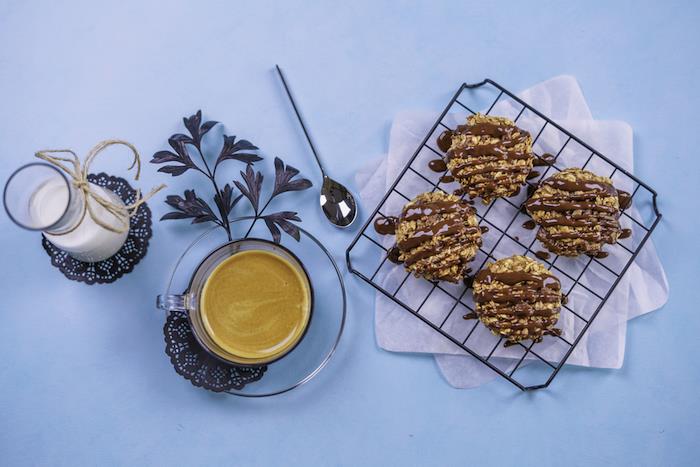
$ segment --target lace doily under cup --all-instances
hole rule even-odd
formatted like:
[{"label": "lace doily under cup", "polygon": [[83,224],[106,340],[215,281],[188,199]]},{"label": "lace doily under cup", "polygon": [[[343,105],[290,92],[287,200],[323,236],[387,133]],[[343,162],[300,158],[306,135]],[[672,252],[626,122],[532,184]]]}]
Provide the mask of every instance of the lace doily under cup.
[{"label": "lace doily under cup", "polygon": [[[151,212],[148,206],[144,203],[138,209],[135,216],[130,219],[130,230],[126,241],[120,250],[113,256],[102,261],[94,263],[88,263],[77,260],[55,246],[42,236],[42,245],[51,258],[51,263],[61,271],[67,279],[86,283],[90,285],[111,283],[133,270],[136,264],[146,255],[149,242],[152,235],[152,226]],[[126,180],[103,173],[87,175],[90,182],[113,191],[126,204],[135,203],[137,193]]]},{"label": "lace doily under cup", "polygon": [[192,332],[187,316],[181,312],[170,312],[164,326],[164,333],[166,345],[165,351],[174,367],[176,372],[188,380],[195,386],[217,392],[242,389],[245,385],[261,379],[267,369],[267,366],[255,367],[240,367],[224,363],[209,355],[196,340]]}]

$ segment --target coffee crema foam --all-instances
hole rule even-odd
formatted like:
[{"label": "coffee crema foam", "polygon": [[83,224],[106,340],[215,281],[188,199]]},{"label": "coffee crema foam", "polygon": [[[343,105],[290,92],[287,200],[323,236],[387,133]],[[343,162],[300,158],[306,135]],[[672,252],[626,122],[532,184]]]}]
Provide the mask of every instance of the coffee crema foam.
[{"label": "coffee crema foam", "polygon": [[200,313],[206,332],[215,343],[231,355],[240,357],[242,361],[262,363],[276,359],[296,345],[304,334],[311,316],[311,290],[306,276],[296,267],[276,254],[260,250],[249,250],[237,253],[221,262],[211,273],[204,286],[200,300]]}]

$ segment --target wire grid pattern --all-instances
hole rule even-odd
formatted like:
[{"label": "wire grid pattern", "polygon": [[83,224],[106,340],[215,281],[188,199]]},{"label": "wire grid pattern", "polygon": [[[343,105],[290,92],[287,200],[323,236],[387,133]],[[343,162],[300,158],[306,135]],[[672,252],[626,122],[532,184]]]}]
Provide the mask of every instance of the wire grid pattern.
[{"label": "wire grid pattern", "polygon": [[[449,340],[522,390],[546,388],[558,373],[606,302],[662,217],[656,205],[657,193],[650,187],[494,81],[487,79],[477,84],[462,84],[441,114],[421,144],[347,249],[346,258],[349,270]],[[387,290],[378,279],[381,270],[387,267],[404,268],[387,261],[388,248],[378,239],[374,237],[372,223],[377,217],[387,217],[398,213],[383,211],[390,196],[398,196],[404,204],[419,193],[404,193],[399,186],[408,177],[418,177],[431,189],[423,191],[446,190],[440,179],[432,181],[424,160],[420,165],[415,163],[425,151],[433,158],[444,158],[444,153],[434,147],[436,137],[441,131],[454,129],[445,123],[447,116],[458,114],[464,116],[476,114],[475,108],[486,108],[485,114],[490,114],[498,104],[506,102],[514,114],[508,117],[517,123],[526,115],[529,123],[540,122],[539,129],[528,128],[533,136],[533,150],[538,157],[537,142],[546,131],[550,138],[562,142],[558,148],[548,152],[555,156],[552,164],[540,167],[544,172],[535,180],[528,180],[528,185],[534,187],[552,171],[560,171],[567,167],[589,168],[600,175],[608,175],[617,186],[624,185],[631,195],[630,207],[622,212],[620,220],[623,227],[629,226],[635,234],[630,241],[620,241],[608,248],[623,248],[626,260],[610,265],[603,258],[586,257],[575,271],[562,265],[562,261],[570,260],[555,255],[543,263],[563,281],[568,283],[567,297],[577,286],[598,305],[588,312],[564,303],[561,313],[570,313],[571,320],[578,321],[577,331],[571,336],[548,336],[556,340],[563,350],[556,358],[541,356],[533,341],[515,344],[522,353],[514,366],[510,363],[506,369],[493,358],[497,349],[505,343],[501,336],[489,350],[475,349],[469,341],[482,324],[477,319],[465,336],[458,335],[445,325],[459,307],[473,313],[470,287],[465,286],[458,292],[438,282],[432,282],[431,288],[420,303],[407,304],[398,295],[412,274],[407,272],[395,290]],[[471,265],[475,273],[483,268],[488,260],[497,261],[496,250],[505,242],[510,242],[522,249],[524,255],[534,257],[539,243],[534,237],[530,242],[522,240],[510,230],[518,219],[526,219],[521,209],[526,197],[519,204],[508,198],[500,198],[477,210],[479,225],[487,227],[497,238],[480,248],[480,253]],[[437,289],[450,298],[452,306],[442,319],[432,320],[422,314],[425,304]],[[539,362],[544,371],[544,377],[532,384],[520,380],[518,371],[527,359]],[[582,280],[585,272],[593,267],[605,272],[609,279],[604,287],[594,287]],[[355,267],[353,259],[381,251],[381,260],[376,267]],[[496,98],[489,104],[480,103],[472,95],[477,89],[487,89]],[[642,207],[645,201],[649,216],[644,217],[631,212],[632,206]],[[497,203],[506,203],[509,213],[490,214]],[[577,149],[565,157],[566,151],[575,145]],[[602,172],[606,166],[612,170],[609,174]]]}]

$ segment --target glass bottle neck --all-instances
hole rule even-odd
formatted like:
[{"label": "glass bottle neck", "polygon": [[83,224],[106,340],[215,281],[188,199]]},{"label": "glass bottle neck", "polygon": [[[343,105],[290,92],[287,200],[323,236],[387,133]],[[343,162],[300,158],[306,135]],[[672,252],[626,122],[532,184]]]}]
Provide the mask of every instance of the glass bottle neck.
[{"label": "glass bottle neck", "polygon": [[70,193],[68,206],[65,212],[58,222],[57,222],[49,228],[45,230],[46,233],[54,235],[60,235],[75,228],[82,220],[85,215],[90,215],[82,211],[86,209],[85,202],[85,196],[83,192],[77,189],[71,184],[69,184]]}]

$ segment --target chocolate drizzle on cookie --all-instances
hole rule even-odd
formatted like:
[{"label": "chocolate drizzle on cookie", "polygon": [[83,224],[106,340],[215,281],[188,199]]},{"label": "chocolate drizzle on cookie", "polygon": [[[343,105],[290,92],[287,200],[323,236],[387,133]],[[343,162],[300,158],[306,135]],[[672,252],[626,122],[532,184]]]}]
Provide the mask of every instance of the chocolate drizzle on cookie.
[{"label": "chocolate drizzle on cookie", "polygon": [[458,282],[464,274],[468,262],[472,260],[481,244],[481,232],[477,223],[474,208],[457,197],[440,192],[421,194],[405,206],[397,224],[397,245],[401,253],[400,258],[407,269],[430,280],[446,280],[452,282]]},{"label": "chocolate drizzle on cookie", "polygon": [[526,210],[540,226],[536,237],[550,251],[563,256],[576,256],[580,254],[596,255],[605,243],[611,244],[616,242],[620,234],[618,192],[609,180],[580,169],[567,169],[543,181],[533,196],[524,203]]},{"label": "chocolate drizzle on cookie", "polygon": [[395,234],[396,228],[397,218],[393,216],[389,216],[385,217],[381,217],[377,218],[374,222],[374,227],[376,232],[382,235],[391,235]]},{"label": "chocolate drizzle on cookie", "polygon": [[463,284],[468,288],[472,288],[473,286],[474,276],[465,276],[463,279]]},{"label": "chocolate drizzle on cookie", "polygon": [[535,158],[533,162],[533,166],[548,166],[553,164],[556,158],[557,157],[553,155],[548,153],[545,153],[541,155],[536,157]]},{"label": "chocolate drizzle on cookie", "polygon": [[523,256],[514,256],[496,262],[478,273],[474,282],[474,297],[476,304],[476,312],[482,322],[493,332],[506,338],[508,342],[515,343],[528,338],[538,342],[546,332],[552,330],[558,319],[561,302],[561,285],[558,279],[546,270],[543,266],[531,259]]},{"label": "chocolate drizzle on cookie", "polygon": [[452,143],[453,132],[449,129],[442,132],[438,137],[436,142],[438,147],[441,151],[446,152],[449,150]]},{"label": "chocolate drizzle on cookie", "polygon": [[400,253],[401,255],[400,249],[396,246],[392,246],[387,252],[387,259],[391,262],[397,264],[401,264],[402,262],[400,259]]},{"label": "chocolate drizzle on cookie", "polygon": [[510,120],[499,117],[489,117],[478,114],[468,118],[467,124],[458,126],[452,135],[451,148],[447,153],[448,167],[455,178],[463,186],[463,192],[472,197],[481,197],[486,201],[499,196],[507,197],[516,194],[532,169],[533,155],[531,149],[532,138],[529,133],[517,127]]},{"label": "chocolate drizzle on cookie", "polygon": [[489,268],[479,272],[476,277],[477,281],[483,284],[490,284],[496,282],[500,282],[509,286],[514,286],[521,283],[532,283],[539,289],[546,287],[556,290],[560,290],[560,282],[556,277],[550,274],[539,274],[521,271],[498,272],[500,273],[492,272]]},{"label": "chocolate drizzle on cookie", "polygon": [[618,192],[611,183],[589,180],[571,180],[555,177],[550,177],[542,182],[540,186],[550,186],[556,189],[568,192],[577,192],[581,191],[589,193],[609,195],[610,196],[618,196]]},{"label": "chocolate drizzle on cookie", "polygon": [[628,192],[620,190],[618,190],[618,196],[620,209],[623,210],[627,209],[630,205],[632,200],[632,196]]}]

